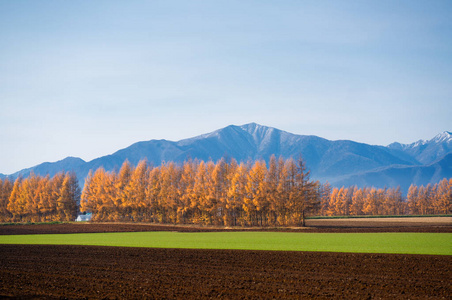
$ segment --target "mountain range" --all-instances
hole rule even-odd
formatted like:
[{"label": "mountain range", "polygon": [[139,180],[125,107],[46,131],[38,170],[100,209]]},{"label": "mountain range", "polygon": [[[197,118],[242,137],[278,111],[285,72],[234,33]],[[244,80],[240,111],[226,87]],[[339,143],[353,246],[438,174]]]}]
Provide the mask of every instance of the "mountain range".
[{"label": "mountain range", "polygon": [[327,181],[334,187],[357,185],[357,186],[392,187],[400,186],[405,193],[411,184],[424,185],[437,182],[443,178],[452,178],[452,133],[446,131],[427,141],[421,140],[411,144],[393,143],[387,146],[377,146],[346,140],[331,141],[317,136],[294,134],[274,128],[252,123],[240,126],[231,125],[213,132],[180,141],[156,140],[138,142],[116,152],[87,162],[79,158],[69,157],[57,162],[42,164],[8,175],[13,178],[20,175],[28,176],[32,170],[35,174],[52,176],[61,171],[75,171],[82,184],[89,171],[102,167],[107,171],[118,170],[126,159],[133,164],[137,164],[140,160],[145,159],[152,165],[157,166],[165,162],[172,161],[179,163],[189,159],[211,160],[216,161],[223,157],[234,158],[238,161],[262,159],[268,161],[271,155],[296,158],[301,155],[311,173],[311,178],[323,182]]}]

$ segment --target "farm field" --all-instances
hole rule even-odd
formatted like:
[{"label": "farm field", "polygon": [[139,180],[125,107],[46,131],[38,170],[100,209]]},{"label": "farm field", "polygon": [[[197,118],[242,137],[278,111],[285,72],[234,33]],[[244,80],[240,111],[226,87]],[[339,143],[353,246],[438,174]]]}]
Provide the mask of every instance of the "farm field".
[{"label": "farm field", "polygon": [[418,217],[408,218],[355,218],[333,219],[310,219],[306,220],[306,227],[281,227],[277,228],[265,227],[258,227],[250,228],[236,227],[232,228],[205,226],[185,225],[165,225],[145,223],[96,223],[84,222],[53,224],[21,225],[14,225],[0,226],[0,235],[43,234],[87,233],[106,232],[130,232],[163,231],[192,232],[233,231],[295,232],[344,233],[348,232],[352,233],[379,232],[447,232],[452,233],[452,217]]},{"label": "farm field", "polygon": [[0,296],[19,297],[25,299],[54,298],[77,299],[85,297],[91,299],[119,298],[140,299],[144,298],[195,299],[221,298],[226,299],[307,299],[447,299],[451,296],[452,256],[381,254],[366,254],[272,251],[210,250],[135,248],[119,247],[55,246],[20,245],[0,245]]},{"label": "farm field", "polygon": [[337,218],[315,219],[307,219],[307,226],[318,228],[328,228],[326,227],[335,228],[387,228],[385,229],[397,228],[401,229],[406,228],[433,227],[437,226],[452,227],[452,217],[409,217],[387,217],[375,218],[371,217],[365,218]]},{"label": "farm field", "polygon": [[130,247],[204,249],[257,250],[286,251],[314,251],[360,253],[390,253],[413,254],[452,255],[452,234],[446,233],[323,233],[277,232],[194,232],[190,233],[182,232],[156,231],[158,232],[140,232],[65,234],[19,235],[0,236],[0,244],[68,245],[101,246]]},{"label": "farm field", "polygon": [[[385,254],[282,251],[179,249],[58,245],[4,245],[0,246],[0,298],[20,298],[29,299],[66,298],[70,299],[85,298],[95,299],[104,298],[163,298],[198,299],[217,298],[240,299],[297,299],[301,298],[330,299],[362,299],[370,298],[393,299],[448,299],[452,293],[452,255]],[[338,233],[343,234],[357,233],[398,234],[402,232],[438,234],[451,238],[451,223],[440,224],[423,220],[424,224],[413,225],[409,222],[386,226],[356,222],[351,222],[346,226],[331,227],[331,223],[313,228],[269,228],[251,232],[247,230],[185,226],[167,226],[144,224],[98,224],[94,223],[42,225],[22,225],[0,226],[0,238],[16,238],[10,235],[29,234],[42,234],[123,232],[134,231],[138,234],[161,234],[165,229],[167,234],[206,234],[276,234],[291,235],[315,233],[324,234]]]}]

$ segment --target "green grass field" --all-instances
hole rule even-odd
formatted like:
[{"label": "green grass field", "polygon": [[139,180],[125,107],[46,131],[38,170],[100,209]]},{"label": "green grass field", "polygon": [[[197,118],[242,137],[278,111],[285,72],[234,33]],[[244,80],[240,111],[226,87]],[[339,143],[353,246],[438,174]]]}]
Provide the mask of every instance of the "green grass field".
[{"label": "green grass field", "polygon": [[0,236],[0,244],[50,244],[110,246],[134,247],[169,248],[212,249],[270,250],[293,251],[313,251],[336,252],[365,253],[389,253],[414,254],[452,255],[452,234],[446,233],[294,233],[272,232],[215,232],[193,233],[167,232],[131,232],[127,233],[100,233],[78,234],[8,235]]}]

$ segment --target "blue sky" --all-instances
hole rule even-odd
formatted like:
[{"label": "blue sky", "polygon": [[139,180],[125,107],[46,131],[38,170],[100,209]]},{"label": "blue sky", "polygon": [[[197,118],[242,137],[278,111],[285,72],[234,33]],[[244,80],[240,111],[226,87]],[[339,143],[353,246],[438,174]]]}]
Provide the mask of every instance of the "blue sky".
[{"label": "blue sky", "polygon": [[41,1],[0,1],[0,172],[6,174],[47,161],[56,161],[68,156],[76,156],[88,160],[114,152],[137,141],[155,139],[179,140],[215,130],[231,124],[239,125],[254,122],[299,134],[316,135],[332,140],[348,139],[371,144],[386,145],[394,141],[410,143],[420,139],[428,139],[452,127],[452,1],[230,1]]}]

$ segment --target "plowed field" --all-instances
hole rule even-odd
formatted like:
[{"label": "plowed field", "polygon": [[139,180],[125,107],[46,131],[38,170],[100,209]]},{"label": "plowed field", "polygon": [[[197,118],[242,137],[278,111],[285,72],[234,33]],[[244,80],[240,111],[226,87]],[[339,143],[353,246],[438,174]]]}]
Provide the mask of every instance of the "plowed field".
[{"label": "plowed field", "polygon": [[0,226],[0,235],[41,234],[85,233],[108,232],[129,232],[162,231],[197,232],[218,231],[282,231],[305,232],[447,232],[452,233],[452,217],[445,218],[386,218],[376,219],[330,219],[306,220],[307,227],[290,227],[268,228],[264,227],[248,228],[234,227],[236,228],[212,227],[205,227],[185,225],[169,225],[126,223],[76,223],[25,225],[16,225]]},{"label": "plowed field", "polygon": [[[330,253],[312,252],[166,249],[71,246],[0,245],[0,298],[39,299],[81,298],[174,299],[203,299],[212,298],[235,299],[298,299],[303,298],[332,299],[452,299],[452,256]],[[181,226],[153,228],[149,225],[115,224],[61,224],[57,225],[40,225],[0,226],[0,234],[96,232],[166,230],[184,231]],[[451,232],[450,226],[405,227],[404,231],[416,231]],[[366,230],[362,228],[325,228],[312,229],[323,231]],[[391,228],[369,228],[373,230],[388,231],[399,229]],[[193,231],[214,229],[186,227]]]},{"label": "plowed field", "polygon": [[326,253],[212,250],[192,250],[67,246],[14,246],[0,245],[0,295],[20,297],[91,298],[172,298],[186,299],[199,298],[254,299],[259,298],[273,299],[324,298],[358,299],[376,298],[395,299],[451,299],[452,258],[448,256],[430,256]]}]

